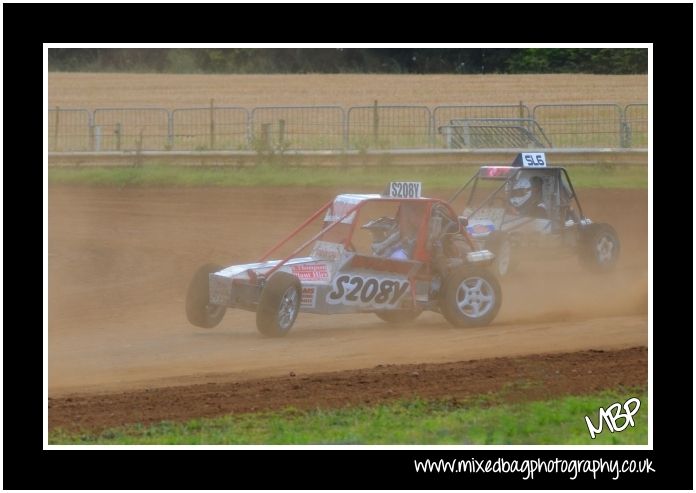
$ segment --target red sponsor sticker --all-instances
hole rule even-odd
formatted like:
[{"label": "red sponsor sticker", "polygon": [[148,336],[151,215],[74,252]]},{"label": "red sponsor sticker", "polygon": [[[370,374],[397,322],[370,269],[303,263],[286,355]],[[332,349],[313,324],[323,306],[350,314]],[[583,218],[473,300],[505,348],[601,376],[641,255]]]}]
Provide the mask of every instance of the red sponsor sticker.
[{"label": "red sponsor sticker", "polygon": [[314,308],[316,301],[316,288],[312,287],[303,287],[302,290],[301,302],[301,306],[309,307]]},{"label": "red sponsor sticker", "polygon": [[309,264],[307,265],[301,264],[299,265],[292,265],[291,268],[292,274],[296,276],[301,281],[329,281],[329,272],[326,264]]}]

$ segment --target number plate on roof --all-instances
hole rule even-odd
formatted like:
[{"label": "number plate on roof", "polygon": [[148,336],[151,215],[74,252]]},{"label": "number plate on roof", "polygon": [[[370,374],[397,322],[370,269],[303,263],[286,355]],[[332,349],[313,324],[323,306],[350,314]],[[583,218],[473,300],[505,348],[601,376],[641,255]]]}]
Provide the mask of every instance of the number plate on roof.
[{"label": "number plate on roof", "polygon": [[422,182],[390,182],[388,189],[388,196],[396,198],[417,198],[421,197]]},{"label": "number plate on roof", "polygon": [[546,162],[545,153],[520,153],[518,155],[513,163],[513,166],[532,167],[546,167]]}]

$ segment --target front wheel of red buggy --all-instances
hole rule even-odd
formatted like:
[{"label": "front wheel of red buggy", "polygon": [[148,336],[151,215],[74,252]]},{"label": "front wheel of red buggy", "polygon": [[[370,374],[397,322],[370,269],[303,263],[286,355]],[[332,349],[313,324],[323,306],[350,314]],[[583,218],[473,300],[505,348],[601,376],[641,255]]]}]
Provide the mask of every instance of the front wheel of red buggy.
[{"label": "front wheel of red buggy", "polygon": [[301,297],[301,284],[298,278],[288,273],[280,271],[272,275],[266,284],[261,295],[256,317],[257,329],[263,335],[269,337],[282,337],[286,335],[293,325],[299,312]]},{"label": "front wheel of red buggy", "polygon": [[452,272],[445,281],[443,293],[440,304],[441,313],[451,324],[457,327],[476,327],[490,324],[499,311],[502,301],[501,287],[497,278],[490,270],[479,267],[464,266]]}]

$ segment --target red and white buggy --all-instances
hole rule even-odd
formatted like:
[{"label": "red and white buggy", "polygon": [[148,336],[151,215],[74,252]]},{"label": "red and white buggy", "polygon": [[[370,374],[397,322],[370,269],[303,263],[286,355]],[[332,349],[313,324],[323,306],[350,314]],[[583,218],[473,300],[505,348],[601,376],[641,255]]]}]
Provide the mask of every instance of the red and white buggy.
[{"label": "red and white buggy", "polygon": [[[239,308],[256,312],[257,329],[265,336],[283,337],[290,329],[300,311],[320,314],[373,313],[387,322],[398,323],[413,320],[424,310],[440,312],[453,325],[462,327],[485,326],[495,318],[501,305],[501,292],[498,280],[489,268],[494,258],[492,252],[477,249],[466,230],[466,225],[445,201],[420,196],[421,184],[412,182],[391,182],[387,194],[342,194],[324,205],[282,241],[268,251],[255,263],[223,267],[210,264],[202,266],[194,275],[187,292],[186,309],[188,320],[197,327],[210,328],[219,324],[227,308]],[[288,245],[294,238],[299,244],[280,260],[268,260],[270,256]],[[309,234],[316,223],[321,223],[316,234]]]}]

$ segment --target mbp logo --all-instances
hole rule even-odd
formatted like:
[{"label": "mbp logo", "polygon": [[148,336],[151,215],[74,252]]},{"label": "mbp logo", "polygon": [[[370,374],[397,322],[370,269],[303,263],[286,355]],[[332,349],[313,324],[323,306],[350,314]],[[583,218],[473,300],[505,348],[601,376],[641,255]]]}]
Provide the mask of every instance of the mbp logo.
[{"label": "mbp logo", "polygon": [[[598,419],[598,427],[595,428],[590,418],[586,415],[585,418],[591,438],[594,439],[596,435],[602,432],[604,422],[611,433],[623,431],[629,426],[636,426],[632,418],[638,411],[640,407],[640,400],[637,398],[630,398],[622,405],[618,402],[613,404],[606,409],[600,407]],[[616,421],[624,420],[623,424],[618,425]],[[623,406],[625,413],[620,412]]]}]

